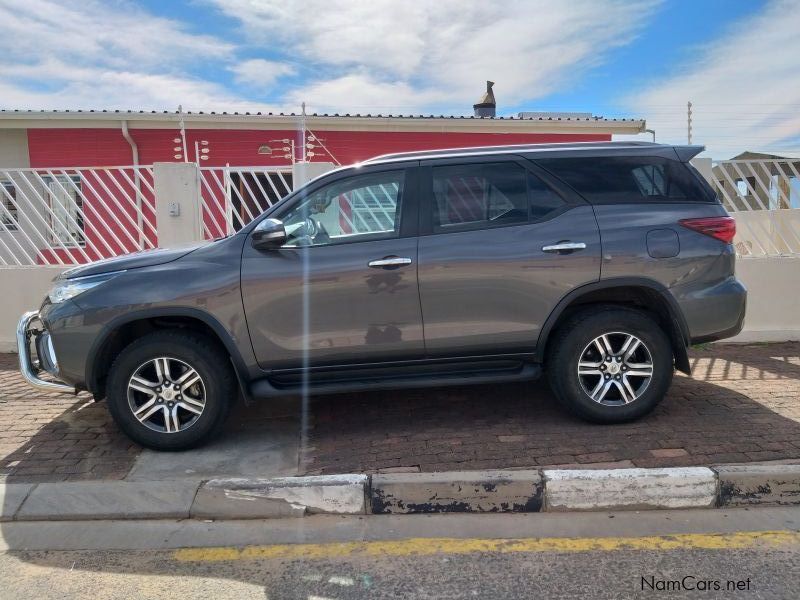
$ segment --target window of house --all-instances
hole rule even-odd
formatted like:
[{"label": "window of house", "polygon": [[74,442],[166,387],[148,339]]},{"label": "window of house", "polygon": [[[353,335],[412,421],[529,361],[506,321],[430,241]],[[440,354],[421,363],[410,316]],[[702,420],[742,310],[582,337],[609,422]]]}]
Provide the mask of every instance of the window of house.
[{"label": "window of house", "polygon": [[314,192],[291,208],[282,217],[288,235],[287,246],[312,246],[363,240],[382,239],[399,236],[400,208],[404,182],[404,171],[387,171],[351,177],[331,184]]},{"label": "window of house", "polygon": [[563,180],[592,203],[617,202],[636,202],[644,199],[713,201],[714,199],[687,167],[678,161],[655,157],[601,157],[536,159],[536,163],[543,167]]},{"label": "window of house", "polygon": [[7,181],[2,183],[2,190],[0,190],[0,195],[2,195],[2,205],[0,205],[2,212],[1,216],[2,220],[2,231],[16,231],[18,228],[18,212],[16,204],[16,188],[12,182]]},{"label": "window of house", "polygon": [[59,176],[44,178],[47,188],[47,193],[50,211],[49,215],[50,237],[52,243],[65,246],[83,246],[85,242],[83,202],[81,191],[81,181],[79,176]]},{"label": "window of house", "polygon": [[433,193],[435,202],[433,208],[433,231],[441,232],[464,228],[476,228],[527,223],[528,217],[527,171],[516,163],[496,163],[483,165],[477,164],[437,167],[433,167]]}]

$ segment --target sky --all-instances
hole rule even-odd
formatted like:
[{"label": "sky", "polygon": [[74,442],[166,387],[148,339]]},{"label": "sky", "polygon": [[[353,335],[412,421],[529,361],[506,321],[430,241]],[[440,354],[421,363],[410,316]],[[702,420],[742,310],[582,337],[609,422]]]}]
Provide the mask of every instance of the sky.
[{"label": "sky", "polygon": [[692,101],[692,142],[706,145],[712,158],[728,158],[741,151],[800,152],[800,0],[327,0],[24,0],[0,0],[0,109],[108,109],[226,111],[298,112],[303,101],[310,112],[393,114],[470,114],[488,79],[494,80],[499,115],[510,116],[522,111],[581,111],[600,116],[644,118],[660,142],[687,143],[687,102]]}]

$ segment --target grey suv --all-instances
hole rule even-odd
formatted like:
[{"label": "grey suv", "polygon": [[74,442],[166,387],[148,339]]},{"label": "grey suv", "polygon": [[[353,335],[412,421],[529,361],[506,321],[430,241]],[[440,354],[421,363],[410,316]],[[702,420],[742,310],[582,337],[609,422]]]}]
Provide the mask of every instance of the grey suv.
[{"label": "grey suv", "polygon": [[[545,371],[557,399],[579,417],[603,423],[623,422],[647,414],[665,396],[675,369],[689,373],[688,345],[735,335],[742,328],[747,292],[734,276],[734,224],[710,187],[688,162],[702,147],[610,142],[460,149],[388,155],[326,174],[294,192],[232,236],[194,247],[145,252],[77,267],[59,276],[38,312],[24,314],[18,329],[21,371],[30,383],[53,390],[86,390],[106,402],[119,427],[141,445],[166,450],[195,446],[219,431],[237,394],[247,401],[303,392],[321,393],[529,380]],[[40,369],[52,374],[61,384],[40,378]],[[39,360],[31,357],[31,338]]]}]

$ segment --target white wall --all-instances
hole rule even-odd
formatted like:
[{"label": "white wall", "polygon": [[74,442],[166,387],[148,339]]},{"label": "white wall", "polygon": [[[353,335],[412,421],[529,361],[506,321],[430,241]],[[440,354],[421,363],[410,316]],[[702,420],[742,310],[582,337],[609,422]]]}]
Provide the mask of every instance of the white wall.
[{"label": "white wall", "polygon": [[[156,206],[156,226],[158,234],[158,246],[163,247],[171,247],[194,242],[203,239],[199,192],[200,188],[199,169],[193,163],[154,163],[154,187]],[[172,207],[177,209],[177,214],[173,214]]]},{"label": "white wall", "polygon": [[734,242],[740,255],[791,254],[800,254],[800,209],[782,209],[780,210],[765,210],[737,211],[731,213],[737,224],[736,236]]},{"label": "white wall", "polygon": [[18,321],[22,313],[38,309],[51,286],[52,279],[67,268],[39,266],[35,267],[0,268],[0,290],[2,290],[2,310],[0,310],[0,351],[7,352],[16,350],[15,332]]},{"label": "white wall", "polygon": [[769,257],[767,258],[738,258],[736,266],[737,276],[748,289],[748,303],[744,330],[732,341],[743,342],[800,341],[800,257]]},{"label": "white wall", "polygon": [[297,189],[309,181],[336,168],[335,164],[328,162],[313,162],[309,163],[297,163],[293,165],[292,171],[293,179],[292,177],[293,189]]}]

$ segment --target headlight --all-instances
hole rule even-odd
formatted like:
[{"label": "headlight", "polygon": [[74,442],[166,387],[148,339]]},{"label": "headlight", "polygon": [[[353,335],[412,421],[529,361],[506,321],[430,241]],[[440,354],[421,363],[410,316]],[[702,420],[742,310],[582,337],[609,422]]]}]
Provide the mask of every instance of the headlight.
[{"label": "headlight", "polygon": [[52,304],[60,303],[75,297],[86,291],[106,282],[125,271],[117,271],[111,273],[68,279],[57,281],[48,293],[48,296]]}]

